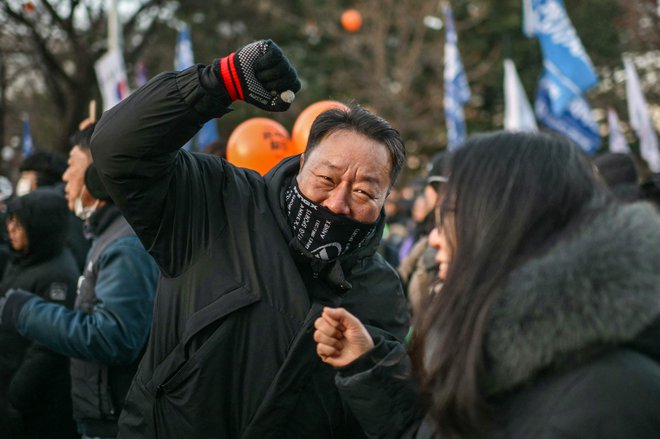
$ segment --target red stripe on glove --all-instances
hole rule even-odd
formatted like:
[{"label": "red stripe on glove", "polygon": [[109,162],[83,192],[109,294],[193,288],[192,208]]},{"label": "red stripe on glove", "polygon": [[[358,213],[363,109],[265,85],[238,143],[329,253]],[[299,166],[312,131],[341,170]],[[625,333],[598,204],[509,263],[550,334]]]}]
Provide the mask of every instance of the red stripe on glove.
[{"label": "red stripe on glove", "polygon": [[221,77],[224,83],[230,98],[232,101],[236,101],[238,98],[237,93],[230,70],[229,63],[229,57],[233,58],[234,54],[233,53],[227,57],[222,58],[220,61],[220,71]]},{"label": "red stripe on glove", "polygon": [[241,100],[244,100],[244,95],[235,65],[235,53],[232,53],[229,57],[229,64],[234,85],[236,90],[237,90]]}]

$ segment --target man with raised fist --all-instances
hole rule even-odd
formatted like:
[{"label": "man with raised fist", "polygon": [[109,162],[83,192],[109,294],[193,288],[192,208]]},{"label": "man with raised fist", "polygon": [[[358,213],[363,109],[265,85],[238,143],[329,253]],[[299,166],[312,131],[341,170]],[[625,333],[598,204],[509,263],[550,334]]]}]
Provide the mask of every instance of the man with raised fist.
[{"label": "man with raised fist", "polygon": [[406,304],[397,274],[376,252],[384,224],[383,204],[405,161],[405,149],[398,133],[384,120],[359,107],[324,112],[313,124],[305,154],[285,159],[263,177],[253,171],[235,167],[219,157],[187,152],[179,148],[207,121],[227,113],[232,102],[242,100],[267,111],[286,111],[301,87],[296,72],[278,46],[270,40],[254,42],[209,65],[195,65],[183,71],[162,73],[101,117],[92,142],[92,152],[105,186],[161,269],[151,338],[120,417],[121,438],[338,438],[365,437],[356,420],[342,402],[334,384],[334,370],[317,359],[312,325],[325,306],[342,306],[362,320],[373,333],[387,333],[401,340],[409,327]]}]

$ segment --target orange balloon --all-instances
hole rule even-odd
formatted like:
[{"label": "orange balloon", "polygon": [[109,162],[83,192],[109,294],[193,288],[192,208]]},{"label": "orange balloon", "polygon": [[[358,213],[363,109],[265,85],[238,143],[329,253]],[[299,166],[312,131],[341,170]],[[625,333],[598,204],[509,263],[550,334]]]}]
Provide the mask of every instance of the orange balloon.
[{"label": "orange balloon", "polygon": [[276,121],[266,118],[252,118],[241,123],[234,129],[227,141],[227,160],[236,166],[252,169],[264,175],[284,158],[295,154],[292,150],[290,136],[286,129]]},{"label": "orange balloon", "polygon": [[342,27],[348,32],[357,32],[361,28],[362,24],[362,18],[360,12],[355,9],[348,9],[342,13],[341,20]]},{"label": "orange balloon", "polygon": [[348,109],[348,107],[340,102],[329,100],[325,100],[314,103],[300,113],[293,126],[291,140],[292,138],[292,148],[295,154],[303,153],[306,149],[311,127],[315,119],[323,112],[330,109]]}]

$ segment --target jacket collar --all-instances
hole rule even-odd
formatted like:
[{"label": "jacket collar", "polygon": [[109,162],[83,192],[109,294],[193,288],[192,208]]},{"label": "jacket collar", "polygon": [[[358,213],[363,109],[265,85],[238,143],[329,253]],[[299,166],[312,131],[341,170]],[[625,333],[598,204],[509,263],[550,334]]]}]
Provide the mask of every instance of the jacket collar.
[{"label": "jacket collar", "polygon": [[286,190],[299,172],[300,154],[283,160],[264,176],[266,182],[268,202],[277,222],[279,228],[289,245],[294,256],[298,262],[309,266],[312,272],[344,290],[350,289],[351,285],[346,279],[346,273],[350,273],[350,269],[363,258],[374,255],[378,247],[385,223],[384,213],[381,213],[373,235],[365,245],[346,254],[331,263],[325,263],[305,253],[293,238],[293,234],[287,221],[285,203],[284,199]]},{"label": "jacket collar", "polygon": [[90,239],[98,237],[113,223],[115,219],[121,215],[120,209],[113,204],[114,203],[109,202],[92,214],[88,220],[84,224],[84,231],[86,236]]},{"label": "jacket collar", "polygon": [[[605,207],[594,213],[589,220],[565,233],[550,250],[526,262],[512,273],[491,314],[486,332],[485,349],[489,361],[485,388],[490,395],[509,390],[529,380],[542,371],[556,369],[588,358],[600,349],[623,344],[644,349],[644,341],[639,339],[653,332],[658,334],[660,319],[660,216],[649,204],[638,203]],[[652,356],[658,354],[658,339],[647,346],[654,346],[655,352],[643,352]]]}]

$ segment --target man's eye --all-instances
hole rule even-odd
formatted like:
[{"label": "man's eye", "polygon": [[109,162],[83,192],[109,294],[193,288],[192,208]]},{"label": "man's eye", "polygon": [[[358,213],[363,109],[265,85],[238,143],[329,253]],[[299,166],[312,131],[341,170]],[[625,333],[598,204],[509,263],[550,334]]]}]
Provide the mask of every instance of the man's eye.
[{"label": "man's eye", "polygon": [[363,190],[359,189],[355,191],[357,193],[361,196],[366,197],[364,198],[374,199],[373,195]]}]

